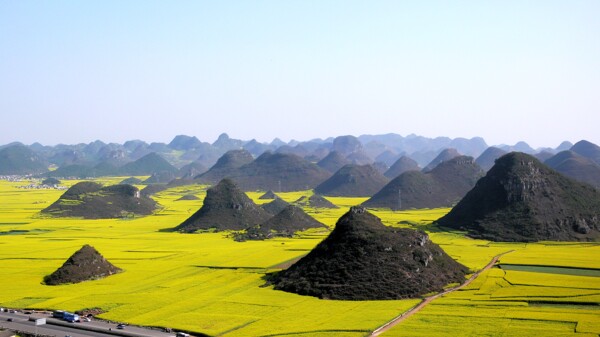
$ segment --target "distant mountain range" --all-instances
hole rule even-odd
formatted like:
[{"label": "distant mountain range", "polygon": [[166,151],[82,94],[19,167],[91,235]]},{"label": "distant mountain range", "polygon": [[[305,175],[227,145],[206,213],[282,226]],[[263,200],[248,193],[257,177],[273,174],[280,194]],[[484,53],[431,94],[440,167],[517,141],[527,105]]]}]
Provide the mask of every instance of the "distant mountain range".
[{"label": "distant mountain range", "polygon": [[[0,175],[33,175],[62,178],[90,178],[102,176],[135,176],[143,175],[154,176],[144,183],[166,183],[172,178],[170,186],[197,182],[214,184],[226,177],[232,178],[244,190],[260,189],[264,190],[285,191],[314,188],[329,178],[346,165],[370,165],[387,178],[392,180],[407,171],[423,169],[423,174],[431,171],[439,164],[461,155],[471,156],[486,171],[492,167],[496,159],[508,152],[517,151],[530,154],[565,175],[597,187],[600,183],[597,178],[600,171],[600,147],[583,139],[575,144],[565,141],[555,148],[546,147],[534,149],[525,142],[519,142],[512,146],[504,145],[489,147],[482,138],[450,138],[444,137],[430,138],[414,135],[403,136],[396,134],[353,136],[349,135],[301,142],[292,140],[286,143],[277,138],[269,143],[262,143],[253,139],[248,141],[230,138],[225,132],[212,143],[204,142],[193,136],[178,135],[169,143],[149,143],[139,140],[131,140],[121,144],[96,141],[86,144],[46,146],[36,143],[28,146],[20,143],[12,143],[0,146]],[[364,195],[365,191],[327,192],[335,194],[358,193]],[[352,174],[346,178],[354,179]]]},{"label": "distant mountain range", "polygon": [[[476,158],[489,147],[481,137],[468,139],[443,137],[431,138],[414,135],[403,136],[396,134],[353,136],[349,135],[323,139],[315,139],[302,142],[294,141],[286,142],[276,139],[269,143],[262,143],[255,140],[245,140],[233,139],[223,132],[214,143],[203,142],[194,136],[178,135],[169,143],[149,143],[139,140],[130,140],[122,144],[114,143],[105,143],[99,140],[87,144],[83,143],[68,145],[45,146],[37,142],[28,146],[17,142],[0,146],[0,175],[44,173],[49,165],[62,168],[65,176],[94,176],[115,174],[115,169],[137,160],[151,153],[155,153],[175,167],[180,168],[192,162],[210,169],[222,155],[231,150],[245,150],[255,158],[268,151],[275,153],[294,154],[316,163],[335,150],[337,155],[319,166],[333,172],[347,164],[365,165],[380,162],[390,166],[402,156],[406,156],[416,161],[421,167],[425,167],[445,149],[454,149],[458,153]],[[502,145],[496,147],[507,152],[514,150],[532,154],[544,151],[554,154],[571,148],[572,143],[564,142],[556,149],[544,148],[536,151],[523,141],[512,146]]]}]

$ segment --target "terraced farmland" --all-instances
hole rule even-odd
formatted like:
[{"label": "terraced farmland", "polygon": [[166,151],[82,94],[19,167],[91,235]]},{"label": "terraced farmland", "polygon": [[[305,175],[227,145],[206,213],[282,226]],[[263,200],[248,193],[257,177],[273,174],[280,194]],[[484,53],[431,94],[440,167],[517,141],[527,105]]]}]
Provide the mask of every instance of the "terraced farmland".
[{"label": "terraced farmland", "polygon": [[[178,225],[201,206],[206,187],[198,185],[173,188],[152,196],[163,206],[155,215],[125,220],[50,219],[40,216],[37,212],[60,197],[61,190],[28,190],[15,188],[26,184],[0,181],[0,306],[75,310],[99,306],[106,311],[101,317],[136,324],[169,327],[217,336],[364,336],[402,312],[416,305],[420,300],[386,301],[334,301],[296,295],[263,287],[265,274],[304,255],[327,235],[327,231],[309,231],[297,238],[281,238],[264,241],[235,242],[225,233],[185,234],[161,231]],[[494,268],[482,274],[467,287],[435,300],[421,311],[385,334],[390,336],[463,335],[491,336],[510,335],[597,336],[600,331],[600,277]],[[514,250],[500,259],[502,265],[517,265],[600,269],[600,247],[596,244],[569,244],[561,243],[519,244],[497,243],[466,238],[460,232],[444,232],[428,223],[446,213],[448,209],[398,211],[374,211],[386,225],[423,228],[450,255],[473,270],[481,269],[497,254]],[[86,243],[93,245],[110,261],[125,272],[104,279],[75,285],[47,286],[41,284],[42,278],[57,268],[76,250]],[[362,203],[366,198],[327,198],[341,208],[337,209],[305,209],[308,213],[330,227],[351,206]],[[293,202],[311,191],[280,193],[284,201]],[[265,192],[247,193],[257,203],[269,202],[257,198]],[[197,195],[201,200],[175,200],[186,194]],[[121,181],[123,176],[101,181],[112,184]]]}]

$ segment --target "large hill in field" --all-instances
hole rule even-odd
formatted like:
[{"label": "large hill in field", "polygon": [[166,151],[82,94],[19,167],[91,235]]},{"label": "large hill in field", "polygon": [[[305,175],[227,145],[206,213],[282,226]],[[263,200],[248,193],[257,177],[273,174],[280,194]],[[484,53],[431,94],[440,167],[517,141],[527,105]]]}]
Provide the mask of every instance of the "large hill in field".
[{"label": "large hill in field", "polygon": [[430,241],[427,234],[413,230],[387,227],[376,217],[361,207],[354,207],[339,219],[334,230],[307,255],[289,268],[273,275],[270,281],[275,285],[275,289],[322,298],[344,300],[379,300],[413,298],[430,292],[442,290],[446,284],[464,281],[467,268],[453,260],[438,246]]},{"label": "large hill in field", "polygon": [[402,174],[390,182],[363,204],[368,207],[398,209],[448,207],[458,202],[475,184],[480,177],[484,174],[482,170],[474,161],[472,157],[460,156],[443,162],[429,172],[425,173],[418,171],[409,171]]},{"label": "large hill in field", "polygon": [[206,172],[198,176],[195,180],[204,183],[215,184],[225,178],[230,178],[233,176],[237,176],[237,169],[247,164],[251,163],[254,159],[251,153],[245,150],[230,150],[220,157],[215,164]]},{"label": "large hill in field", "polygon": [[591,160],[576,153],[570,150],[560,152],[547,160],[544,163],[550,167],[566,176],[581,182],[587,183],[600,189],[600,166]]},{"label": "large hill in field", "polygon": [[26,146],[20,144],[16,144],[5,147],[0,150],[0,175],[18,175],[39,174],[48,171],[48,165],[44,159]]},{"label": "large hill in field", "polygon": [[44,283],[48,285],[55,285],[77,283],[90,280],[94,280],[106,277],[116,273],[121,272],[121,269],[113,265],[108,261],[93,247],[86,244],[72,255],[63,265],[54,272],[44,278]]},{"label": "large hill in field", "polygon": [[392,164],[392,165],[384,174],[384,176],[390,179],[393,179],[397,177],[401,174],[408,171],[416,171],[420,170],[418,163],[412,159],[406,156],[402,156]]},{"label": "large hill in field", "polygon": [[149,198],[140,195],[140,191],[136,187],[129,185],[115,185],[103,187],[102,185],[92,182],[79,182],[71,187],[55,202],[40,212],[56,217],[80,217],[91,219],[120,218],[133,215],[150,215],[156,208],[156,202]]},{"label": "large hill in field", "polygon": [[194,232],[201,229],[232,230],[242,230],[255,225],[263,223],[270,218],[270,214],[258,206],[229,179],[224,179],[216,185],[208,189],[204,202],[202,207],[190,217],[173,230],[184,232]]},{"label": "large hill in field", "polygon": [[122,166],[119,170],[120,174],[127,175],[151,175],[156,172],[170,172],[175,174],[179,171],[162,157],[156,153],[152,152],[133,162],[128,163]]},{"label": "large hill in field", "polygon": [[272,190],[280,192],[284,192],[306,190],[313,188],[330,176],[330,173],[310,162],[296,155],[289,154],[265,152],[252,162],[241,167],[231,177],[242,190],[250,191],[259,190]]},{"label": "large hill in field", "polygon": [[334,175],[317,186],[314,191],[319,194],[329,196],[354,197],[362,197],[371,196],[382,188],[389,180],[370,165],[361,165],[349,164],[338,170]]},{"label": "large hill in field", "polygon": [[438,220],[439,224],[447,227],[468,230],[470,236],[497,241],[536,241],[543,240],[576,241],[594,240],[598,238],[600,226],[600,193],[594,188],[566,177],[544,165],[532,156],[522,153],[510,153],[497,160],[495,165],[459,203],[445,216]]}]

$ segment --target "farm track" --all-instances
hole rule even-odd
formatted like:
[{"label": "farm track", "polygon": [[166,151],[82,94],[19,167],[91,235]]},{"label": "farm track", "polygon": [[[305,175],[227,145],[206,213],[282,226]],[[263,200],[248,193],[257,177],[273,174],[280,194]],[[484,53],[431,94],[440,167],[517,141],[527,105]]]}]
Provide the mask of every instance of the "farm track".
[{"label": "farm track", "polygon": [[475,273],[467,280],[463,283],[455,287],[446,290],[440,293],[424,298],[419,304],[405,312],[404,312],[390,321],[373,331],[368,337],[373,337],[378,336],[384,333],[400,323],[409,317],[413,315],[418,312],[434,300],[442,296],[453,292],[467,286],[479,276],[483,272],[493,267],[499,259],[502,256],[509,253],[515,250],[510,250],[503,253],[494,256],[492,260],[483,268]]}]

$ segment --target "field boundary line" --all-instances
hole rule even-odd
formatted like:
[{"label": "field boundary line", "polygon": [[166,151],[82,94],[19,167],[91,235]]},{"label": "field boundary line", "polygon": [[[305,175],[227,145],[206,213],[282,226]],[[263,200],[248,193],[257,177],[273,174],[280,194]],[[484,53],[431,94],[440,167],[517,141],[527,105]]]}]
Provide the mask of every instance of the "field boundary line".
[{"label": "field boundary line", "polygon": [[470,278],[458,286],[450,288],[439,293],[425,298],[417,305],[402,313],[373,331],[368,337],[375,337],[387,331],[422,309],[432,301],[442,296],[453,292],[467,286],[479,276],[483,272],[493,267],[499,259],[502,256],[515,250],[509,250],[493,257],[491,261],[484,267],[478,271],[472,274]]}]

